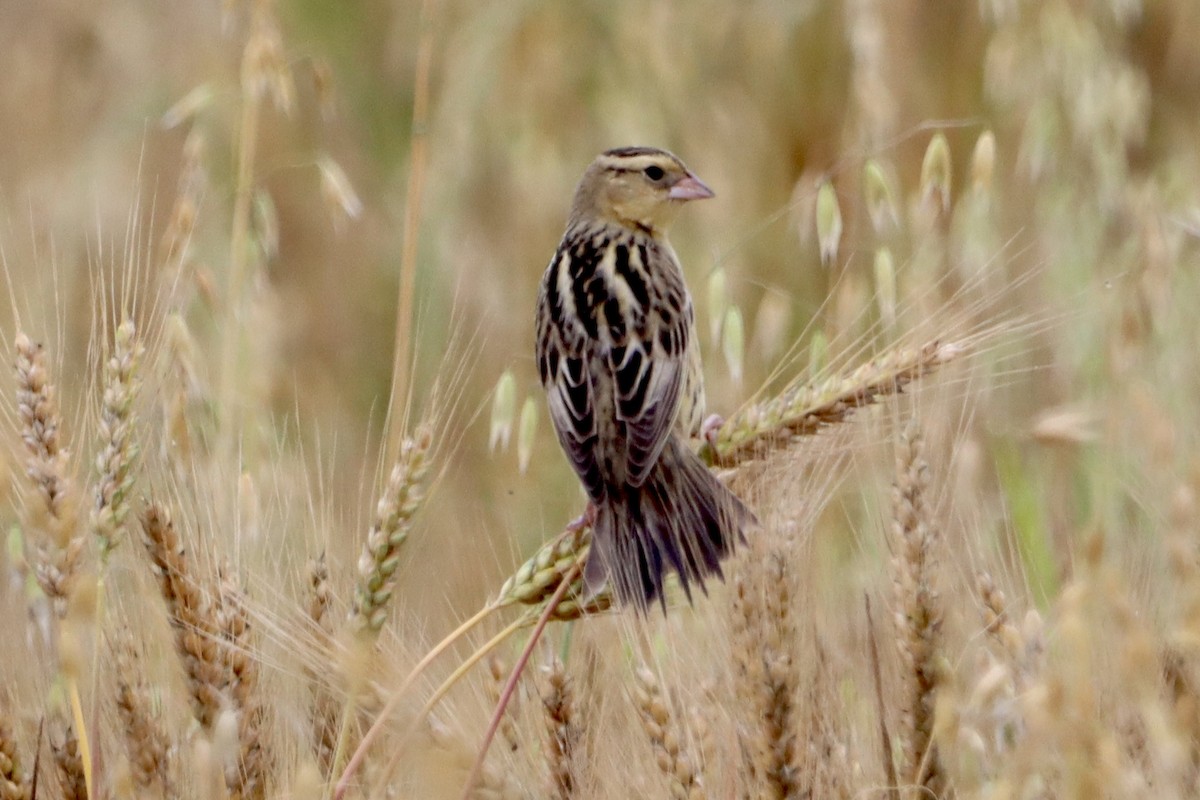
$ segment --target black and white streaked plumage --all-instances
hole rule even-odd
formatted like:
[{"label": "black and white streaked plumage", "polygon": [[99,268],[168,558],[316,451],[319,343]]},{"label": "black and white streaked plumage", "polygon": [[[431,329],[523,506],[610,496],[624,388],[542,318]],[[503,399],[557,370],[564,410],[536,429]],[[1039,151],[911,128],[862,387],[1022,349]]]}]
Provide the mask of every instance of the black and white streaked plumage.
[{"label": "black and white streaked plumage", "polygon": [[676,156],[656,148],[630,147],[603,152],[589,167],[578,185],[567,229],[543,277],[537,306],[536,357],[552,420],[562,446],[594,506],[593,543],[584,578],[593,594],[610,579],[617,599],[644,609],[657,598],[663,603],[663,582],[667,571],[676,572],[690,601],[693,582],[704,590],[706,575],[722,575],[720,562],[735,546],[754,517],[736,496],[715,479],[685,440],[699,432],[704,411],[703,381],[692,303],[676,256],[666,237],[666,229],[684,202],[714,195]]}]

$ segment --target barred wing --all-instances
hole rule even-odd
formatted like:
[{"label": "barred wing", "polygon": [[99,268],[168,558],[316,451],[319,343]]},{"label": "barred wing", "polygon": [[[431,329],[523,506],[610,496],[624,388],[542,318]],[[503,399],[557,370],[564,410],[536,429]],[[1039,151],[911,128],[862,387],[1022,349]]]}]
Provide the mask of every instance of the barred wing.
[{"label": "barred wing", "polygon": [[550,417],[562,447],[592,500],[597,501],[603,497],[605,483],[595,456],[597,429],[592,383],[588,374],[586,353],[580,351],[578,344],[568,350],[564,337],[562,310],[554,290],[553,267],[548,271],[539,293],[537,314],[536,355],[540,380],[546,392]]},{"label": "barred wing", "polygon": [[679,407],[684,363],[681,354],[668,352],[656,343],[632,342],[610,350],[609,364],[613,378],[616,419],[624,424],[626,441],[624,454],[625,482],[633,486],[641,486],[658,460],[672,430]]},{"label": "barred wing", "polygon": [[537,361],[552,420],[564,450],[593,500],[603,496],[605,484],[640,486],[645,482],[670,436],[679,408],[689,341],[690,306],[681,282],[670,281],[665,297],[652,284],[645,265],[647,247],[615,243],[602,251],[587,247],[586,242],[573,248],[562,247],[543,278],[538,304]]}]

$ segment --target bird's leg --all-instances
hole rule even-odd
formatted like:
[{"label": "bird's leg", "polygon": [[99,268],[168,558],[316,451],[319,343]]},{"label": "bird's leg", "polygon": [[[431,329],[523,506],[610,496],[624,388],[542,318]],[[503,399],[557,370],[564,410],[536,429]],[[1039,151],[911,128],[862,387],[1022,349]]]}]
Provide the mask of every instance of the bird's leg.
[{"label": "bird's leg", "polygon": [[582,515],[578,517],[567,525],[567,530],[573,533],[577,533],[594,525],[598,510],[594,501],[589,500],[587,507]]},{"label": "bird's leg", "polygon": [[717,439],[720,428],[725,424],[725,420],[720,414],[711,414],[705,418],[701,425],[700,431],[701,439],[709,445],[715,454],[717,447]]}]

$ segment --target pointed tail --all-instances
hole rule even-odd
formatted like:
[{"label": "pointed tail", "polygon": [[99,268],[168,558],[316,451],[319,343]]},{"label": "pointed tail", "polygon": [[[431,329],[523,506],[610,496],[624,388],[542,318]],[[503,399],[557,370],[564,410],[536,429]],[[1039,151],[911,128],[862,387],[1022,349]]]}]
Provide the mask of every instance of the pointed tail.
[{"label": "pointed tail", "polygon": [[608,579],[618,600],[644,610],[657,598],[666,610],[662,587],[667,572],[676,572],[690,603],[693,583],[706,593],[705,578],[714,575],[723,580],[721,561],[745,540],[743,530],[756,522],[754,516],[742,503],[677,436],[673,434],[643,486],[613,486],[597,507],[592,546],[585,577],[590,592],[597,592]]}]

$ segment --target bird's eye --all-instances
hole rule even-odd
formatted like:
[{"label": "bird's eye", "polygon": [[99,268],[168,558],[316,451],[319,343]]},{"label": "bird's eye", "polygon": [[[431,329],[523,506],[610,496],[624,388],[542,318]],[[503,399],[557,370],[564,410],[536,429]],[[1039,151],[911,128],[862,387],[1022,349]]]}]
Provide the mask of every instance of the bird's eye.
[{"label": "bird's eye", "polygon": [[662,179],[665,174],[664,170],[660,167],[652,165],[645,168],[644,173],[647,178],[652,181],[657,181]]}]

